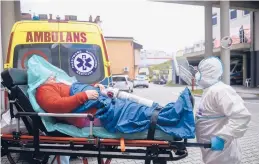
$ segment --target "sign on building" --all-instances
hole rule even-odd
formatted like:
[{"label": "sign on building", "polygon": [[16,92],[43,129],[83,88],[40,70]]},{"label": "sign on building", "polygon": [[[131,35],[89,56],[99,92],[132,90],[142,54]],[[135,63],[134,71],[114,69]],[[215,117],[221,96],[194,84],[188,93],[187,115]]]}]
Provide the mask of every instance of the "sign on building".
[{"label": "sign on building", "polygon": [[231,37],[227,36],[226,36],[222,38],[221,41],[221,47],[225,49],[229,49],[232,45],[232,41],[233,42]]}]

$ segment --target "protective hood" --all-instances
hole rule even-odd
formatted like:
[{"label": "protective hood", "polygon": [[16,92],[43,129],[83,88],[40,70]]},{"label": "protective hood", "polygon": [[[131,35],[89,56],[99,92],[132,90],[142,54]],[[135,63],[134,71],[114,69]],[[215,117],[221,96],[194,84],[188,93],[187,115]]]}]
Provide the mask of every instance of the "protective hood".
[{"label": "protective hood", "polygon": [[200,87],[201,86],[204,89],[209,87],[220,81],[221,78],[223,73],[223,67],[222,63],[220,59],[216,57],[210,57],[205,59],[204,59],[199,63],[198,67],[198,71],[195,76],[196,80],[196,81]]}]

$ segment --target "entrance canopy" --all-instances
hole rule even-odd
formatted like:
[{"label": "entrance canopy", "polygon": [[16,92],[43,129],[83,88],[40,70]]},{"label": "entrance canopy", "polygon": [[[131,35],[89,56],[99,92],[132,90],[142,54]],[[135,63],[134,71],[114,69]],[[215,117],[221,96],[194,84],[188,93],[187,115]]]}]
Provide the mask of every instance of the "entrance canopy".
[{"label": "entrance canopy", "polygon": [[[204,54],[200,57],[204,57],[213,56],[214,51],[212,41],[213,43],[212,14],[212,9],[213,7],[220,8],[220,38],[224,38],[229,36],[230,32],[229,9],[245,10],[252,11],[259,11],[259,2],[253,1],[187,1],[181,0],[183,1],[171,0],[149,0],[154,2],[169,3],[176,3],[186,5],[193,5],[204,6],[205,26],[205,45]],[[223,80],[226,84],[230,84],[230,49],[226,49],[222,46],[219,50],[221,59],[224,67]]]},{"label": "entrance canopy", "polygon": [[[258,10],[259,12],[259,1],[229,1],[231,10],[232,9],[247,10],[251,10],[253,11]],[[167,0],[152,0],[150,1],[158,2],[171,3],[175,3],[189,5],[193,5],[206,6],[204,5],[208,2],[206,1],[187,1]],[[220,1],[209,1],[211,2],[213,7],[220,7]]]}]

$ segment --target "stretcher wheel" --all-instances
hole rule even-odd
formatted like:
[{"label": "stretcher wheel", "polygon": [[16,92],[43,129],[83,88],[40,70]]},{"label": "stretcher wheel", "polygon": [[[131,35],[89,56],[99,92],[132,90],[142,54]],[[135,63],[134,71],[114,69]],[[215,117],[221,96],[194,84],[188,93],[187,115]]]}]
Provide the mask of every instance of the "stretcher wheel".
[{"label": "stretcher wheel", "polygon": [[50,155],[41,155],[43,156],[38,156],[36,159],[34,156],[33,160],[33,163],[38,164],[48,164],[49,156]]},{"label": "stretcher wheel", "polygon": [[7,155],[7,158],[10,163],[11,164],[15,164],[15,162],[10,153],[5,154]]}]

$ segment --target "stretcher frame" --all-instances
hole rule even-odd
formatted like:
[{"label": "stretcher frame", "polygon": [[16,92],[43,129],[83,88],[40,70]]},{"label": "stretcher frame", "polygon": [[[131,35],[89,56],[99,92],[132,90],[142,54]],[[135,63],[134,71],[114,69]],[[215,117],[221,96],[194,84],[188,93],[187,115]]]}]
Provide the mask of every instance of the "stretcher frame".
[{"label": "stretcher frame", "polygon": [[[98,164],[109,164],[112,158],[135,159],[141,159],[145,160],[145,164],[150,164],[151,160],[155,161],[159,161],[159,163],[166,163],[166,161],[173,161],[180,160],[188,156],[188,153],[185,147],[199,147],[210,148],[210,144],[193,143],[187,142],[187,138],[182,141],[169,141],[147,140],[124,140],[123,138],[119,139],[107,139],[95,138],[93,135],[93,126],[94,116],[90,114],[69,114],[47,113],[18,112],[15,117],[18,121],[16,131],[11,134],[1,134],[2,146],[2,151],[3,155],[7,155],[11,153],[31,153],[36,163],[43,163],[47,162],[36,157],[44,155],[61,155],[70,156],[91,157],[96,157],[98,160]],[[85,138],[63,137],[40,136],[40,131],[37,123],[40,119],[40,117],[86,117],[90,120],[89,137]],[[22,135],[20,131],[20,117],[30,116],[33,117],[33,135]],[[172,151],[179,153],[178,157],[173,155]],[[11,164],[13,161],[10,155],[8,158]],[[104,163],[103,158],[108,158]],[[145,149],[136,149],[138,148],[147,148]]]},{"label": "stretcher frame", "polygon": [[[196,147],[211,148],[211,143],[192,143],[185,139],[176,139],[173,141],[155,140],[154,136],[156,124],[156,117],[161,109],[161,108],[156,109],[151,119],[152,126],[149,127],[149,133],[151,130],[151,138],[148,133],[147,139],[137,140],[130,140],[122,138],[118,139],[98,138],[93,135],[93,122],[95,118],[92,114],[77,114],[67,113],[63,114],[57,113],[46,113],[26,112],[29,111],[34,111],[27,108],[22,101],[16,95],[15,91],[19,85],[27,85],[24,80],[13,81],[12,84],[7,87],[3,81],[1,83],[5,88],[8,94],[11,118],[15,118],[17,121],[16,131],[11,134],[1,134],[1,157],[6,156],[11,164],[16,164],[11,156],[11,153],[25,153],[30,154],[34,162],[32,163],[46,164],[50,155],[76,156],[84,158],[84,164],[88,163],[87,161],[87,157],[93,157],[97,158],[98,164],[109,164],[112,158],[132,159],[145,160],[145,164],[150,164],[152,160],[154,164],[166,164],[167,161],[173,161],[180,160],[188,156],[188,152],[186,147]],[[42,124],[41,117],[84,117],[90,119],[89,136],[85,138],[68,137],[61,133],[50,134],[42,128]],[[22,119],[28,131],[28,135],[22,134],[20,130],[20,120]],[[14,115],[13,106],[15,106],[18,112]],[[104,162],[104,158],[108,159]]]}]

